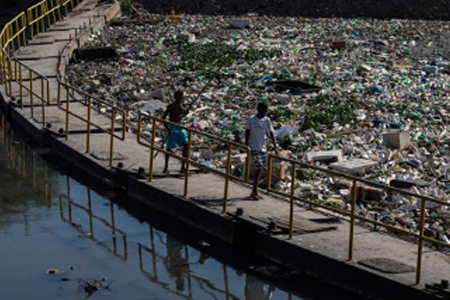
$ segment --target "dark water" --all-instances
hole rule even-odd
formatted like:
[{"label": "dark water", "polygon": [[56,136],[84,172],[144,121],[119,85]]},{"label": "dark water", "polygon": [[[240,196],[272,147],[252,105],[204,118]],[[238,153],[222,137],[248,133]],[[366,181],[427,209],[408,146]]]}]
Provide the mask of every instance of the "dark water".
[{"label": "dark water", "polygon": [[[186,235],[182,227],[177,239],[154,227],[151,220],[165,220],[165,216],[151,217],[143,208],[134,217],[118,205],[121,201],[109,191],[102,190],[102,195],[58,171],[52,168],[14,133],[0,116],[0,300],[25,299],[129,299],[241,299],[254,300],[277,299],[353,299],[347,295],[305,279],[279,279],[269,282],[257,276],[252,270],[251,264],[230,264],[221,262],[198,250],[180,241]],[[45,274],[50,269],[57,269],[61,274]],[[121,203],[130,203],[125,198]]]}]

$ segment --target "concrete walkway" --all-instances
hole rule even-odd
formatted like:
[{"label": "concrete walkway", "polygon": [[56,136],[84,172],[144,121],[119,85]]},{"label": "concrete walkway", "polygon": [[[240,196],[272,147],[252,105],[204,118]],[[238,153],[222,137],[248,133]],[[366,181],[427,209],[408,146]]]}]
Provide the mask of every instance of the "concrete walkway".
[{"label": "concrete walkway", "polygon": [[[384,273],[358,264],[359,261],[371,258],[388,258],[415,268],[418,246],[414,243],[408,242],[381,231],[376,232],[357,225],[355,233],[354,261],[347,261],[349,242],[349,223],[345,221],[338,223],[326,223],[328,217],[323,214],[300,207],[295,207],[296,232],[292,240],[288,240],[285,230],[266,231],[270,220],[288,220],[289,203],[285,200],[266,195],[262,201],[253,201],[245,198],[251,193],[248,186],[231,181],[229,191],[228,214],[222,214],[223,197],[225,182],[224,178],[207,173],[193,172],[189,179],[189,188],[187,204],[202,207],[218,217],[251,224],[262,235],[256,240],[257,248],[266,244],[267,248],[256,250],[259,255],[286,265],[300,268],[307,273],[373,298],[384,299],[434,299],[421,292],[425,283],[438,283],[443,279],[450,279],[450,256],[425,247],[422,272],[422,284],[415,286],[415,271],[395,274]],[[109,168],[108,154],[111,136],[102,132],[93,133],[91,137],[91,153],[86,155],[86,124],[71,117],[70,137],[67,141],[57,133],[65,129],[65,113],[55,105],[47,106],[46,113],[47,130],[39,123],[42,107],[36,107],[34,121],[31,117],[29,92],[23,91],[25,110],[20,110],[6,95],[3,86],[1,92],[7,105],[11,104],[10,108],[13,119],[22,124],[31,135],[35,132],[41,133],[50,131],[60,146],[53,148],[55,153],[74,163],[84,161],[77,166],[83,168],[83,164],[95,165],[99,167],[86,169],[92,176],[112,178],[114,169]],[[51,103],[56,103],[58,92],[56,78],[59,55],[75,34],[75,30],[94,21],[94,16],[105,15],[111,17],[116,6],[110,4],[97,6],[96,0],[84,0],[68,18],[55,24],[46,32],[41,34],[27,46],[23,48],[15,55],[22,63],[50,79]],[[114,150],[118,159],[114,159],[114,167],[120,162],[128,175],[137,175],[139,167],[148,170],[150,156],[149,149],[139,145],[135,134],[127,132],[125,141],[114,140]],[[183,194],[184,177],[175,175],[167,177],[161,175],[164,155],[159,154],[155,160],[155,177],[153,182],[148,183],[147,179],[136,179],[137,184],[150,187],[181,199]],[[96,111],[92,116],[94,122],[105,128],[109,128],[110,120]],[[81,114],[87,115],[87,109],[84,104],[73,99],[71,105]],[[306,262],[295,255],[313,252],[317,261]],[[68,50],[61,59],[66,62],[68,55],[76,46],[77,42],[72,42]],[[170,170],[179,170],[179,162],[171,158]],[[383,291],[381,287],[389,281],[395,289]],[[336,266],[333,273],[327,273],[329,266],[324,265],[329,260],[333,262],[330,266]],[[20,93],[17,84],[13,84],[14,96],[19,97]],[[244,212],[243,216],[235,216],[236,208],[242,208]],[[279,249],[268,246],[267,239],[272,239]],[[350,278],[353,282],[342,283],[340,276]],[[40,93],[40,80],[35,80],[36,92]],[[153,195],[148,194],[147,201],[151,205]],[[410,292],[411,298],[398,298]],[[214,235],[214,230],[205,230]],[[278,222],[281,228],[284,222]],[[177,216],[176,209],[172,215]],[[60,150],[64,147],[71,150]],[[194,226],[202,226],[190,223]]]}]

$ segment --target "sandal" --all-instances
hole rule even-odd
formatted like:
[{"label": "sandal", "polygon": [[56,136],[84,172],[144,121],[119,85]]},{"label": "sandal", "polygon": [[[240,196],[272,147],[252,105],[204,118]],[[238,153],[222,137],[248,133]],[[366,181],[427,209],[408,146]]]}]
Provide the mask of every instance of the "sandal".
[{"label": "sandal", "polygon": [[262,200],[263,198],[262,196],[257,194],[251,193],[250,198],[254,200]]}]

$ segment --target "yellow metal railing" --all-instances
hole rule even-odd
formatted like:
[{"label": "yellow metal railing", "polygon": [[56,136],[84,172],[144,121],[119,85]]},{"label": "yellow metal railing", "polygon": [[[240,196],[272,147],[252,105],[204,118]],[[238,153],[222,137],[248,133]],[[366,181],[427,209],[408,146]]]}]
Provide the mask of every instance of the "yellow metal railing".
[{"label": "yellow metal railing", "polygon": [[47,7],[48,9],[47,14],[48,12],[47,17],[49,26],[53,24],[62,19],[61,10],[61,5],[60,0],[47,0]]},{"label": "yellow metal railing", "polygon": [[[33,70],[20,61],[11,59],[10,55],[26,44],[27,29],[31,38],[44,31],[54,23],[60,20],[79,4],[81,0],[44,0],[27,9],[27,13],[23,12],[6,24],[0,34],[0,70],[1,78],[8,96],[13,96],[13,83],[17,83],[19,90],[19,104],[21,109],[25,109],[25,98],[24,91],[29,93],[29,106],[31,110],[31,118],[46,126],[46,106],[55,104],[66,113],[65,128],[65,138],[68,139],[70,134],[70,118],[73,117],[85,123],[87,132],[86,153],[90,152],[92,127],[111,135],[109,165],[112,165],[114,150],[114,139],[124,140],[126,131],[126,112],[120,109],[71,86],[58,79],[57,84],[58,93],[57,98],[57,103],[51,103],[50,90],[50,80],[45,76]],[[111,112],[111,121],[109,129],[92,121],[93,104],[104,107]],[[86,112],[87,118],[71,110],[71,102],[78,100],[87,106]],[[116,114],[122,115],[122,129],[120,134],[116,134]],[[39,101],[42,115],[41,120],[36,119],[36,110],[35,100]],[[63,90],[67,102],[63,103]],[[39,88],[35,84],[40,85],[40,93],[36,92]]]},{"label": "yellow metal railing", "polygon": [[[350,231],[348,253],[348,260],[353,260],[354,240],[354,234],[355,220],[357,220],[390,230],[419,240],[418,247],[416,278],[416,284],[420,283],[423,247],[425,241],[444,247],[450,247],[450,245],[424,235],[425,223],[425,214],[426,204],[429,202],[444,206],[450,206],[449,203],[431,197],[408,192],[408,191],[373,182],[368,180],[345,174],[302,162],[270,154],[268,155],[268,165],[267,191],[276,194],[286,197],[290,199],[289,224],[289,239],[293,238],[294,211],[295,201],[299,201],[324,210],[339,214],[350,219]],[[360,215],[356,214],[357,196],[357,188],[362,185],[369,186],[381,189],[386,192],[395,193],[414,199],[420,199],[420,218],[419,233],[412,232]],[[309,169],[343,179],[352,181],[351,203],[351,207],[350,211],[331,207],[325,204],[318,203],[310,199],[306,199],[295,195],[296,182],[300,181],[296,177],[296,172],[297,168],[304,169]],[[287,162],[291,167],[291,187],[289,193],[282,192],[272,189],[272,166],[274,160]]]},{"label": "yellow metal railing", "polygon": [[[28,67],[18,60],[14,60],[14,67],[15,73],[16,83],[19,87],[19,104],[21,109],[23,110],[25,106],[24,90],[28,92],[30,101],[29,105],[31,112],[31,118],[45,126],[46,122],[46,106],[50,104],[50,82],[48,78],[40,73],[35,71]],[[40,120],[35,118],[35,98],[40,101],[41,113],[42,115]],[[36,91],[37,87],[34,86],[34,81],[36,80],[39,85],[41,90],[39,94]]]},{"label": "yellow metal railing", "polygon": [[45,19],[48,15],[48,9],[47,0],[44,0],[32,6],[27,9],[27,15],[28,25],[30,29],[30,32],[31,38],[40,33],[45,31],[46,28]]},{"label": "yellow metal railing", "polygon": [[[42,32],[56,22],[62,19],[63,13],[60,12],[63,7],[65,16],[69,13],[69,9],[67,7],[69,1],[57,0],[44,0],[28,8],[26,15],[28,21],[28,25],[30,32],[30,37],[32,38],[36,35]],[[73,1],[72,2],[72,9],[74,8]],[[76,1],[77,4],[80,1]]]},{"label": "yellow metal railing", "polygon": [[[295,215],[294,216],[295,201],[299,201],[308,204],[312,207],[335,213],[345,218],[349,218],[350,226],[348,256],[348,260],[353,260],[355,220],[360,221],[390,230],[394,232],[418,239],[418,249],[416,279],[416,284],[420,283],[420,279],[422,264],[422,257],[424,242],[428,242],[443,247],[450,247],[449,245],[433,238],[424,235],[425,223],[425,209],[428,202],[450,207],[449,203],[431,197],[413,193],[353,176],[337,172],[299,161],[269,154],[268,158],[267,179],[267,191],[271,193],[286,197],[290,200],[289,217],[289,239],[293,238],[294,231],[293,231]],[[175,158],[182,160],[186,163],[186,170],[184,186],[184,196],[187,196],[189,183],[188,178],[190,164],[203,168],[225,177],[225,185],[223,209],[224,214],[227,210],[227,202],[229,182],[232,179],[243,180],[230,174],[231,164],[231,154],[232,146],[237,148],[246,149],[247,154],[246,167],[246,181],[248,182],[250,167],[250,156],[249,149],[243,145],[234,143],[215,136],[188,128],[154,117],[140,115],[138,125],[138,143],[150,148],[149,182],[153,179],[155,152],[160,152]],[[357,188],[363,184],[381,189],[386,192],[395,193],[414,199],[420,199],[421,203],[420,208],[420,218],[419,233],[412,232],[360,215],[356,213],[357,197]],[[295,177],[298,169],[309,169],[329,175],[352,181],[351,206],[350,210],[340,209],[316,202],[311,199],[307,199],[299,197],[295,194],[296,188],[296,183],[301,181]],[[205,166],[191,159],[192,136],[194,133],[198,135],[215,139],[222,143],[226,143],[228,147],[226,168],[225,172]],[[157,135],[157,123],[169,125],[177,126],[186,130],[188,134],[188,156],[184,157],[176,154],[156,145],[155,139]],[[273,160],[290,164],[291,179],[289,192],[282,192],[272,189],[273,167]],[[150,144],[143,140],[142,136],[143,124],[144,119],[150,120],[151,125]]]},{"label": "yellow metal railing", "polygon": [[[114,150],[114,140],[117,139],[124,141],[126,137],[126,112],[122,109],[110,104],[87,93],[73,87],[65,83],[59,82],[58,83],[57,106],[66,113],[65,120],[65,139],[68,140],[70,135],[70,116],[80,120],[86,124],[86,153],[90,153],[91,138],[92,128],[95,128],[110,135],[110,149],[109,165],[112,166]],[[92,112],[99,110],[103,107],[110,111],[111,117],[109,129],[92,121]],[[72,101],[83,103],[86,107],[86,118],[79,113],[76,113],[71,110],[71,103]],[[116,117],[119,112],[121,116],[122,129],[120,130],[120,134],[116,134]]]},{"label": "yellow metal railing", "polygon": [[[156,117],[139,115],[137,138],[138,143],[150,149],[149,182],[153,180],[155,152],[157,151],[178,159],[184,161],[186,165],[185,172],[184,196],[188,196],[189,174],[189,170],[191,164],[200,168],[205,169],[219,175],[225,176],[223,211],[225,213],[227,210],[227,205],[230,179],[233,179],[245,182],[249,182],[250,170],[250,150],[247,146],[230,141],[208,133],[202,132],[173,123]],[[225,171],[207,166],[191,159],[191,154],[193,138],[193,134],[215,140],[226,145],[227,149],[227,157]],[[162,147],[158,147],[155,142],[157,133],[157,123],[166,126],[170,125],[184,129],[188,135],[187,155],[184,157],[165,149],[164,144]],[[231,174],[231,159],[233,149],[239,149],[245,153],[246,153],[246,172],[244,179]],[[142,137],[143,120],[149,120],[152,125],[150,143],[149,145]]]},{"label": "yellow metal railing", "polygon": [[1,46],[6,53],[10,54],[21,48],[21,47],[26,45],[26,33],[27,25],[26,16],[24,11],[17,16],[6,24],[0,34],[1,38],[0,37]]},{"label": "yellow metal railing", "polygon": [[67,14],[71,11],[69,10],[73,10],[75,6],[76,6],[82,1],[80,0],[60,0],[60,7],[64,9],[64,13]]}]

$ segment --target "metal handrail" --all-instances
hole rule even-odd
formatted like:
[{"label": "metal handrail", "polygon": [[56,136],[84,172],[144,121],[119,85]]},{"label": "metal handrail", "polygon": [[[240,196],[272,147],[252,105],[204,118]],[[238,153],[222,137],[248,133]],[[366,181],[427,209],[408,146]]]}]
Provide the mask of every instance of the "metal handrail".
[{"label": "metal handrail", "polygon": [[[109,134],[111,138],[110,141],[110,149],[109,166],[112,166],[114,147],[114,139],[118,139],[124,141],[126,137],[126,122],[127,116],[124,110],[114,105],[108,103],[87,93],[62,82],[58,81],[58,85],[57,106],[66,113],[65,132],[65,139],[68,140],[70,133],[70,115],[86,123],[87,128],[86,147],[86,153],[90,153],[91,133],[93,127],[104,132]],[[111,122],[110,129],[103,128],[102,126],[92,122],[93,101],[108,107],[111,109]],[[82,117],[71,111],[70,107],[71,99],[75,99],[73,97],[74,93],[76,93],[84,98],[88,109],[87,114],[87,118]],[[122,129],[120,135],[115,134],[116,116],[118,112],[122,115]],[[66,92],[66,100],[65,104],[61,101],[62,99],[61,94],[63,88]]]},{"label": "metal handrail", "polygon": [[[12,52],[16,51],[26,44],[26,31],[27,27],[26,20],[26,16],[24,12],[22,12],[6,24],[0,35],[2,36],[2,47],[5,51],[9,53],[9,46],[12,45]],[[15,43],[14,43],[17,38],[17,50]]]},{"label": "metal handrail", "polygon": [[[186,197],[188,193],[189,177],[189,169],[191,164],[219,175],[225,176],[225,182],[223,208],[223,213],[227,213],[228,192],[230,179],[233,179],[244,182],[249,182],[250,170],[250,162],[251,153],[250,148],[244,145],[227,140],[214,135],[183,126],[179,124],[175,123],[152,116],[145,116],[141,114],[139,116],[138,125],[137,142],[142,145],[150,149],[149,183],[153,180],[154,166],[155,151],[160,152],[183,161],[186,163],[185,176],[184,196]],[[228,147],[226,168],[225,172],[206,166],[191,159],[192,137],[193,134],[211,138],[226,144]],[[178,155],[163,148],[155,146],[156,130],[156,123],[158,122],[165,125],[170,125],[178,127],[187,131],[188,135],[187,156],[185,157]],[[231,175],[231,155],[233,146],[244,150],[247,154],[246,163],[246,171],[244,179]],[[144,142],[142,138],[142,123],[144,119],[151,120],[152,124],[151,144]]]},{"label": "metal handrail", "polygon": [[[290,199],[289,225],[289,239],[293,239],[294,207],[295,201],[298,201],[346,216],[350,218],[350,232],[348,254],[348,260],[351,261],[353,257],[354,235],[355,219],[394,231],[401,233],[407,236],[419,239],[418,248],[416,280],[416,284],[420,283],[423,246],[424,241],[437,245],[445,247],[450,247],[450,245],[431,238],[424,236],[425,220],[425,210],[427,201],[446,206],[450,206],[450,204],[440,200],[424,195],[414,193],[400,189],[377,183],[361,178],[346,174],[341,173],[327,169],[303,162],[271,154],[268,155],[268,168],[267,191],[286,197]],[[415,233],[381,222],[364,217],[356,214],[357,188],[359,183],[363,183],[367,185],[377,187],[385,191],[393,192],[411,197],[417,198],[421,200],[420,211],[420,225],[419,234]],[[352,180],[351,208],[350,213],[346,210],[334,208],[306,199],[295,196],[296,171],[296,166],[307,168],[342,178]],[[289,194],[273,190],[271,186],[272,170],[272,163],[274,159],[278,161],[284,161],[291,164],[291,190]]]},{"label": "metal handrail", "polygon": [[[57,20],[61,20],[61,10],[60,12],[61,5],[60,0],[47,0],[48,14],[48,19],[49,25],[57,22]],[[51,23],[50,16],[53,16],[53,20]],[[57,16],[56,14],[57,12]]]},{"label": "metal handrail", "polygon": [[[15,72],[18,72],[18,76],[16,76],[16,82],[20,87],[19,92],[20,90],[19,98],[20,96],[20,107],[23,111],[24,107],[24,101],[23,90],[28,91],[30,96],[30,102],[31,116],[34,120],[34,111],[35,107],[34,102],[34,97],[41,101],[42,109],[42,126],[46,126],[46,105],[50,105],[50,82],[48,78],[44,75],[32,69],[21,62],[15,58],[14,62],[15,66]],[[35,79],[41,80],[41,94],[35,93],[34,89],[33,80]],[[23,75],[22,69],[24,68],[28,71],[29,79],[28,77],[29,85],[24,84]],[[40,122],[36,118],[35,121]]]},{"label": "metal handrail", "polygon": [[[35,97],[41,101],[42,105],[42,125],[46,126],[45,109],[46,105],[51,104],[50,93],[50,82],[47,77],[33,70],[18,60],[12,60],[9,55],[9,46],[12,45],[12,53],[26,43],[26,31],[29,27],[31,37],[35,36],[35,26],[37,34],[46,30],[45,19],[47,16],[47,26],[49,26],[57,20],[55,13],[58,12],[58,19],[62,19],[60,9],[65,7],[65,13],[69,13],[68,4],[72,9],[79,4],[80,0],[43,0],[27,9],[9,22],[7,24],[0,33],[0,57],[2,80],[4,84],[8,95],[12,96],[12,81],[16,82],[19,86],[20,100],[20,108],[24,110],[24,101],[23,90],[30,92],[30,100],[31,116],[34,120],[34,99]],[[66,141],[69,137],[70,131],[70,115],[86,123],[87,131],[86,152],[90,153],[91,131],[92,126],[111,135],[109,165],[111,166],[113,161],[114,139],[125,140],[126,128],[126,112],[119,108],[109,104],[104,101],[62,82],[58,79],[58,87],[57,106],[61,109],[66,112],[66,127],[65,133]],[[92,101],[109,107],[112,111],[111,126],[109,130],[91,121],[92,111]],[[84,97],[88,108],[88,117],[84,118],[71,111],[70,108],[71,94],[75,93]],[[122,114],[123,126],[121,136],[115,134],[115,117],[118,112]],[[41,79],[41,94],[35,93],[33,85],[33,79]],[[61,104],[61,90],[66,89],[67,101],[65,107]],[[23,75],[24,67],[29,75],[29,84],[24,84]],[[17,49],[14,45],[15,41],[18,37],[23,37],[23,44],[20,39],[17,43]],[[19,28],[19,19],[21,22],[22,27]]]},{"label": "metal handrail", "polygon": [[37,24],[36,28],[37,34],[38,34],[45,31],[45,22],[44,20],[47,15],[48,10],[47,1],[48,0],[44,0],[32,6],[27,9],[27,13],[28,25],[30,29],[30,34],[32,38],[35,36],[34,31],[34,25]]}]

